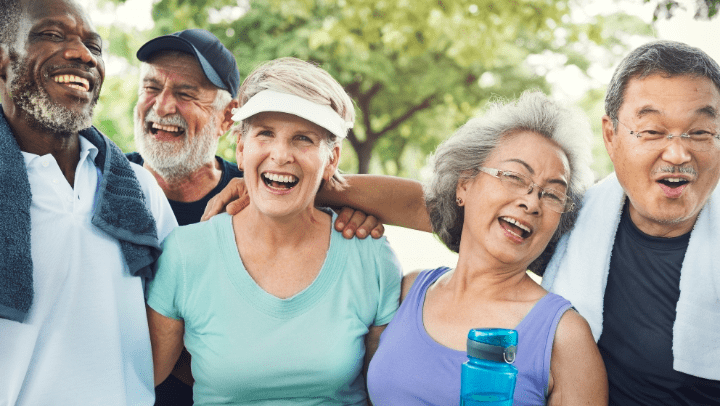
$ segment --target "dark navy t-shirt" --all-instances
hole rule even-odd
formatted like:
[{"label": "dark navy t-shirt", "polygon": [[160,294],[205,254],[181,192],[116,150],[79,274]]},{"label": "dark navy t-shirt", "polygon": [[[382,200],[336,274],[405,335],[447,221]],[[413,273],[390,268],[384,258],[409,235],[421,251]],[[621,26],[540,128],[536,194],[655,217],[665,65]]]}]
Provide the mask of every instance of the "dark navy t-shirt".
[{"label": "dark navy t-shirt", "polygon": [[[226,187],[232,178],[239,178],[243,177],[243,172],[234,164],[216,156],[217,161],[220,163],[222,173],[220,181],[214,189],[201,199],[197,201],[188,203],[169,200],[171,207],[180,226],[184,225],[198,223],[200,220],[207,204],[209,200]],[[130,161],[143,166],[144,160],[138,152],[134,152],[126,154]]]},{"label": "dark navy t-shirt", "polygon": [[720,382],[699,378],[673,370],[672,334],[680,292],[679,285],[681,268],[691,233],[673,238],[652,237],[642,232],[632,223],[626,205],[616,236],[610,263],[610,269],[604,298],[603,329],[598,345],[608,373],[611,405],[720,405]]}]

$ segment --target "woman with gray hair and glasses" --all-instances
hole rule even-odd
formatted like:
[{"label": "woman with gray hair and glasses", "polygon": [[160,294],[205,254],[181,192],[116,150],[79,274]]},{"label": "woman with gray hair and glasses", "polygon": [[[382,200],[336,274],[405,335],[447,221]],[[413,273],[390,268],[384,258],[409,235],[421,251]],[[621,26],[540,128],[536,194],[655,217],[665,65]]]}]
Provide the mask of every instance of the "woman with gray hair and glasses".
[{"label": "woman with gray hair and glasses", "polygon": [[337,201],[368,210],[383,221],[419,229],[431,228],[449,248],[460,254],[456,266],[410,273],[403,278],[400,308],[380,338],[380,345],[370,364],[367,380],[370,398],[374,405],[459,405],[461,364],[466,361],[466,341],[469,330],[475,328],[507,328],[518,330],[519,341],[515,365],[519,370],[513,405],[607,405],[607,381],[603,363],[587,323],[564,298],[546,291],[526,273],[529,268],[540,274],[554,249],[555,242],[573,226],[584,190],[592,183],[591,160],[591,131],[584,115],[559,105],[538,92],[524,93],[516,102],[494,105],[483,115],[469,121],[439,147],[435,153],[433,177],[425,189],[425,206],[421,202],[417,187],[406,181],[384,177],[347,177],[350,185]]}]

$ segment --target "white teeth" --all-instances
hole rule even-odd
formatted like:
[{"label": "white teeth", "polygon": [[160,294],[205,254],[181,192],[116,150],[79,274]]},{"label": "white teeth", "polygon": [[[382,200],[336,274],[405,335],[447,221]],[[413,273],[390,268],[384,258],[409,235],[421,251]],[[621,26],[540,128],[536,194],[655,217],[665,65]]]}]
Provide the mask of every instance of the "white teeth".
[{"label": "white teeth", "polygon": [[168,132],[179,132],[180,128],[176,126],[167,125],[163,125],[156,123],[153,122],[152,127],[152,128]]},{"label": "white teeth", "polygon": [[514,219],[509,217],[501,217],[501,219],[518,227],[526,232],[530,233],[532,231],[528,227],[523,225]]},{"label": "white teeth", "polygon": [[90,85],[88,80],[74,75],[60,75],[53,77],[53,80],[58,83],[68,84],[69,87],[79,90],[85,91],[89,91]]},{"label": "white teeth", "polygon": [[296,177],[289,175],[283,175],[271,173],[267,173],[263,174],[263,176],[272,181],[282,183],[291,183],[296,181],[297,179]]},{"label": "white teeth", "polygon": [[685,180],[681,178],[667,178],[663,180],[669,182],[681,182]]}]

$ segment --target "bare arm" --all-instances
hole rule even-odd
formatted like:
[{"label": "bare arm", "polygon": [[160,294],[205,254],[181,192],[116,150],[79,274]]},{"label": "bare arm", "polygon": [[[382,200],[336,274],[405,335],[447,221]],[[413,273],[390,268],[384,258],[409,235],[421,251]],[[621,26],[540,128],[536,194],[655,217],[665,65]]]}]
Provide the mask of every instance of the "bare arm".
[{"label": "bare arm", "polygon": [[550,391],[548,405],[608,405],[608,385],[605,367],[588,325],[584,318],[571,309],[565,313],[561,319],[557,329],[552,351],[549,389]]},{"label": "bare arm", "polygon": [[154,381],[156,386],[163,382],[170,374],[178,359],[183,348],[184,322],[166,317],[157,312],[148,306],[146,306],[150,335],[154,368]]},{"label": "bare arm", "polygon": [[[338,214],[335,224],[336,230],[342,232],[343,236],[349,239],[355,237],[363,239],[370,235],[374,238],[380,238],[384,233],[384,226],[375,217],[349,207],[343,207]],[[210,199],[200,220],[205,221],[218,214],[226,211],[231,215],[235,215],[245,208],[249,203],[249,199],[243,178],[233,178],[223,190]]]},{"label": "bare arm", "polygon": [[376,217],[381,223],[395,225],[427,232],[431,231],[429,216],[425,206],[422,185],[417,181],[396,177],[372,175],[345,175],[348,185],[341,190],[323,188],[318,195],[316,201],[324,205],[337,206],[349,206]]}]

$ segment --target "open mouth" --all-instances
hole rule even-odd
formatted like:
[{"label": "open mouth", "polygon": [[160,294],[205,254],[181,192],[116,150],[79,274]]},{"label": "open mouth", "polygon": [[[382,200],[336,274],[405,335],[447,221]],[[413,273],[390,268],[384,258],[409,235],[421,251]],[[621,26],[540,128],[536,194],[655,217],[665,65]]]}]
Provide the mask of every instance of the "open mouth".
[{"label": "open mouth", "polygon": [[159,130],[172,136],[179,137],[185,133],[185,129],[181,127],[173,125],[165,125],[154,122],[149,122],[148,126],[147,131],[154,135],[158,135]]},{"label": "open mouth", "polygon": [[299,180],[298,178],[292,175],[283,175],[271,173],[265,173],[261,174],[261,178],[268,187],[276,189],[287,190],[291,189],[298,184]]},{"label": "open mouth", "polygon": [[75,75],[66,74],[62,75],[53,76],[53,81],[60,84],[73,89],[84,92],[90,92],[91,88],[89,80]]},{"label": "open mouth", "polygon": [[685,185],[689,183],[690,182],[686,179],[682,178],[665,178],[658,181],[658,183],[660,183],[670,188],[677,188]]},{"label": "open mouth", "polygon": [[531,228],[510,217],[504,216],[498,219],[503,229],[520,238],[525,239],[532,235],[533,232]]}]

